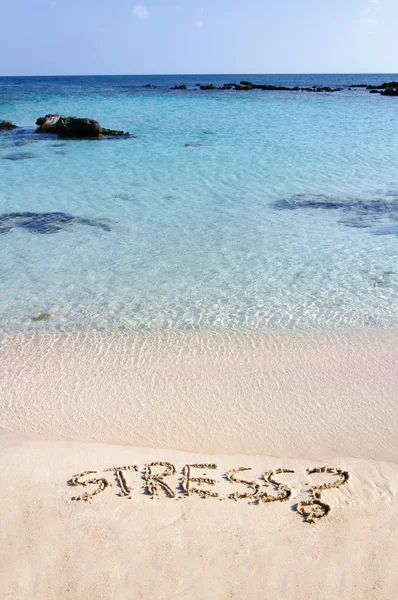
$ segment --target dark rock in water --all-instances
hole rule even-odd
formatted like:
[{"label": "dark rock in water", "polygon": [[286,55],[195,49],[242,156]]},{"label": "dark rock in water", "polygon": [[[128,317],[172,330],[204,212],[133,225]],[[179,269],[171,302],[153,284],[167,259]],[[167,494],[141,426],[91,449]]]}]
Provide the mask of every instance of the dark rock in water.
[{"label": "dark rock in water", "polygon": [[97,121],[83,118],[69,117],[60,116],[57,114],[55,115],[47,115],[46,117],[38,119],[36,123],[38,126],[37,133],[53,133],[67,137],[76,137],[80,138],[91,137],[98,137],[101,133],[101,126]]},{"label": "dark rock in water", "polygon": [[7,160],[16,161],[34,158],[35,155],[31,153],[19,153],[7,155],[3,157],[2,156],[3,160]]},{"label": "dark rock in water", "polygon": [[197,142],[193,141],[194,142],[188,142],[184,144],[184,147],[198,147],[202,146],[202,144],[201,142]]},{"label": "dark rock in water", "polygon": [[32,317],[32,320],[35,321],[46,321],[50,319],[51,319],[52,315],[49,313],[40,313]]},{"label": "dark rock in water", "polygon": [[373,89],[368,93],[373,94],[380,94],[380,91],[375,89]]},{"label": "dark rock in water", "polygon": [[44,117],[38,118],[36,121],[36,125],[44,131],[49,132],[50,129],[54,128],[54,131],[51,131],[51,133],[56,133],[55,129],[60,117],[59,113],[54,113],[56,114],[49,114]]},{"label": "dark rock in water", "polygon": [[65,143],[54,143],[56,144],[52,144],[49,146],[56,148],[58,148],[67,146],[67,144]]},{"label": "dark rock in water", "polygon": [[380,95],[385,96],[398,96],[398,87],[394,89],[390,88],[388,88],[383,91],[380,92]]},{"label": "dark rock in water", "polygon": [[13,144],[14,147],[20,147],[33,144],[33,143],[37,142],[37,140],[27,139],[23,139],[15,142]]},{"label": "dark rock in water", "polygon": [[21,228],[35,234],[46,234],[57,233],[64,228],[73,224],[79,224],[97,227],[110,232],[110,227],[99,220],[98,221],[75,217],[69,214],[56,212],[52,213],[39,213],[23,212],[21,213],[16,213],[0,214],[0,234],[6,234],[14,228]]},{"label": "dark rock in water", "polygon": [[175,86],[170,89],[173,90],[186,90],[187,88],[187,86],[185,85],[175,85]]},{"label": "dark rock in water", "polygon": [[16,129],[17,127],[17,126],[10,122],[5,120],[1,120],[3,121],[0,121],[0,130],[10,131]]},{"label": "dark rock in water", "polygon": [[328,196],[313,194],[300,194],[288,199],[282,199],[274,203],[274,208],[279,209],[288,209],[293,210],[301,208],[316,208],[329,210],[340,209],[347,211],[355,211],[368,214],[372,213],[387,214],[398,214],[398,197],[378,198],[373,199],[351,198],[339,198]]},{"label": "dark rock in water", "polygon": [[237,90],[249,90],[253,89],[253,85],[251,82],[245,81],[241,81],[240,84],[236,85],[235,88]]},{"label": "dark rock in water", "polygon": [[376,85],[368,85],[366,89],[371,90],[375,89],[376,90],[392,88],[398,88],[398,82],[393,81],[391,82],[386,82],[378,86]]},{"label": "dark rock in water", "polygon": [[66,116],[61,116],[58,113],[54,114],[50,114],[38,119],[35,124],[38,126],[36,133],[47,134],[56,134],[63,137],[80,138],[98,138],[103,135],[106,136],[127,136],[130,134],[122,131],[112,130],[104,128],[96,121],[91,119]]},{"label": "dark rock in water", "polygon": [[151,84],[145,84],[147,85],[143,85],[142,87],[147,88],[151,88]]},{"label": "dark rock in water", "polygon": [[264,84],[257,84],[247,81],[242,81],[238,84],[234,83],[229,83],[225,84],[221,87],[217,87],[212,84],[199,86],[201,90],[226,90],[247,91],[253,90],[274,91],[293,91],[320,92],[333,92],[342,91],[343,88],[320,87],[314,86],[311,88],[301,88],[297,86],[293,87],[279,86]]},{"label": "dark rock in water", "polygon": [[[369,228],[387,221],[394,221],[398,219],[398,195],[388,195],[384,197],[370,199],[356,198],[340,198],[321,195],[310,195],[302,194],[286,199],[279,200],[274,203],[273,207],[278,210],[319,209],[334,211],[341,214],[346,214],[346,219],[338,221],[346,226],[360,228]],[[395,232],[390,227],[390,233]]]},{"label": "dark rock in water", "polygon": [[121,130],[114,130],[103,128],[101,128],[101,135],[109,137],[130,136],[129,132],[124,132]]}]

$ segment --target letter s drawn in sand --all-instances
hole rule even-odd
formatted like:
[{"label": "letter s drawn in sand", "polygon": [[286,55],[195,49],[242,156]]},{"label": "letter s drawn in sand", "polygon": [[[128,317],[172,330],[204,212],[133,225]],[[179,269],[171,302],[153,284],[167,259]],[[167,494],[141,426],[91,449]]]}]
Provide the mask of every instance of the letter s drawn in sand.
[{"label": "letter s drawn in sand", "polygon": [[86,502],[92,500],[94,496],[102,492],[108,487],[113,485],[105,478],[94,478],[80,482],[80,478],[86,475],[96,474],[98,471],[85,471],[72,477],[68,482],[69,485],[74,486],[86,486],[92,484],[98,484],[98,487],[92,492],[85,492],[82,496],[73,497],[72,500],[79,501],[81,500]]},{"label": "letter s drawn in sand", "polygon": [[252,468],[241,467],[227,471],[226,475],[228,480],[233,483],[238,483],[243,484],[249,487],[253,491],[243,493],[237,492],[231,493],[228,497],[236,501],[240,499],[257,499],[260,488],[260,485],[253,481],[249,481],[242,479],[236,477],[236,474],[243,471],[248,471]]},{"label": "letter s drawn in sand", "polygon": [[291,496],[292,492],[291,488],[284,484],[274,479],[275,475],[287,473],[293,474],[295,471],[287,469],[281,469],[281,468],[274,471],[272,470],[264,474],[264,479],[267,484],[272,484],[275,488],[279,489],[282,493],[276,496],[272,496],[265,491],[260,497],[259,503],[270,503],[280,501],[280,502],[287,501]]}]

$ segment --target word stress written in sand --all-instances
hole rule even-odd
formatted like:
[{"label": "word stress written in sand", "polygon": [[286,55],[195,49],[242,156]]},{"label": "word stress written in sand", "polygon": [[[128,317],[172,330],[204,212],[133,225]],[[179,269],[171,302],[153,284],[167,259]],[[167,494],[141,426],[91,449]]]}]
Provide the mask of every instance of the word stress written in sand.
[{"label": "word stress written in sand", "polygon": [[[289,501],[293,495],[293,489],[279,479],[296,474],[294,470],[281,468],[267,471],[261,476],[260,481],[246,479],[240,475],[252,470],[248,467],[238,467],[222,474],[219,480],[209,476],[219,468],[216,464],[201,463],[186,464],[179,475],[175,466],[169,462],[154,462],[146,464],[141,471],[137,465],[128,465],[95,471],[87,470],[73,476],[67,483],[72,486],[80,486],[89,489],[79,496],[74,496],[71,500],[90,502],[97,496],[116,484],[120,497],[132,499],[138,476],[143,480],[142,491],[153,498],[166,497],[179,500],[185,497],[198,496],[204,499],[211,499],[243,501],[258,505]],[[346,485],[350,477],[348,472],[340,468],[325,466],[307,469],[306,474],[309,479],[314,475],[328,475],[330,480],[318,485],[311,485],[307,490],[307,498],[294,506],[297,512],[309,523],[313,523],[329,514],[331,506],[322,500],[322,492]],[[223,493],[216,486],[221,483],[229,485],[238,485],[240,489]],[[132,474],[138,474],[134,484]]]}]

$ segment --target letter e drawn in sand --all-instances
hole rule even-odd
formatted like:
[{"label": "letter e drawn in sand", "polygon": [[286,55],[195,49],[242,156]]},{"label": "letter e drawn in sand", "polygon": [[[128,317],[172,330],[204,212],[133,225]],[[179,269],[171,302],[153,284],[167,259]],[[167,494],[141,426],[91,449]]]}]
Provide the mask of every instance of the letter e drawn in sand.
[{"label": "letter e drawn in sand", "polygon": [[94,496],[102,492],[108,487],[113,485],[105,478],[94,478],[80,482],[80,478],[86,475],[96,474],[98,471],[85,471],[72,477],[68,482],[69,485],[74,486],[85,486],[93,484],[98,484],[97,488],[92,492],[86,492],[80,496],[73,497],[72,500],[79,501],[81,500],[86,502],[92,500]]},{"label": "letter e drawn in sand", "polygon": [[129,471],[131,470],[138,471],[138,467],[135,465],[130,465],[128,466],[116,467],[110,468],[105,470],[105,472],[114,472],[115,477],[118,485],[120,489],[120,496],[125,497],[131,499],[132,488],[128,486],[124,473],[124,471]]},{"label": "letter e drawn in sand", "polygon": [[[164,478],[175,474],[176,473],[176,469],[174,465],[168,462],[153,462],[149,464],[146,464],[145,473],[146,486],[150,495],[153,497],[158,497],[160,492],[162,488],[170,497],[176,497],[176,494],[169,486],[164,480]],[[164,471],[160,473],[153,473],[152,468],[157,466],[165,467]]]},{"label": "letter e drawn in sand", "polygon": [[249,487],[253,491],[243,493],[237,492],[231,493],[228,497],[236,501],[240,499],[258,499],[259,489],[260,491],[260,485],[253,481],[249,481],[242,479],[236,477],[236,474],[243,471],[248,471],[252,468],[240,467],[226,472],[226,476],[228,480],[232,483],[238,483],[243,484]]},{"label": "letter e drawn in sand", "polygon": [[271,484],[277,489],[281,491],[281,495],[273,496],[264,491],[260,498],[260,503],[270,503],[280,501],[280,502],[287,501],[291,497],[292,491],[288,486],[274,479],[274,476],[277,475],[287,473],[293,474],[295,471],[287,469],[281,469],[281,468],[274,471],[272,470],[265,473],[263,477],[267,485]]},{"label": "letter e drawn in sand", "polygon": [[190,495],[196,494],[205,499],[213,497],[217,497],[220,495],[218,493],[208,490],[192,487],[190,483],[205,484],[213,486],[217,484],[216,480],[205,477],[191,477],[191,470],[192,468],[205,470],[210,469],[216,469],[219,467],[214,464],[192,464],[190,465],[185,465],[184,470],[184,476],[182,482],[182,486],[186,493]]},{"label": "letter e drawn in sand", "polygon": [[317,473],[328,473],[340,476],[337,481],[323,484],[318,486],[314,486],[309,489],[310,500],[300,502],[297,506],[297,512],[304,517],[305,521],[309,523],[314,523],[316,519],[320,519],[326,516],[330,512],[332,507],[321,500],[321,494],[324,490],[338,488],[347,483],[350,477],[349,472],[339,468],[326,466],[307,470],[307,474],[310,475]]}]

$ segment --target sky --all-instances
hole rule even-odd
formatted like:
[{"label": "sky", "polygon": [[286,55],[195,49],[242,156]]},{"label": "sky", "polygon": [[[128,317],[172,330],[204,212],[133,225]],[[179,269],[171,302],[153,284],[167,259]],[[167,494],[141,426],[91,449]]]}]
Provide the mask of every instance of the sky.
[{"label": "sky", "polygon": [[0,75],[160,74],[295,73],[389,73],[398,72],[398,0],[114,0],[0,0],[2,23],[0,37]]}]

